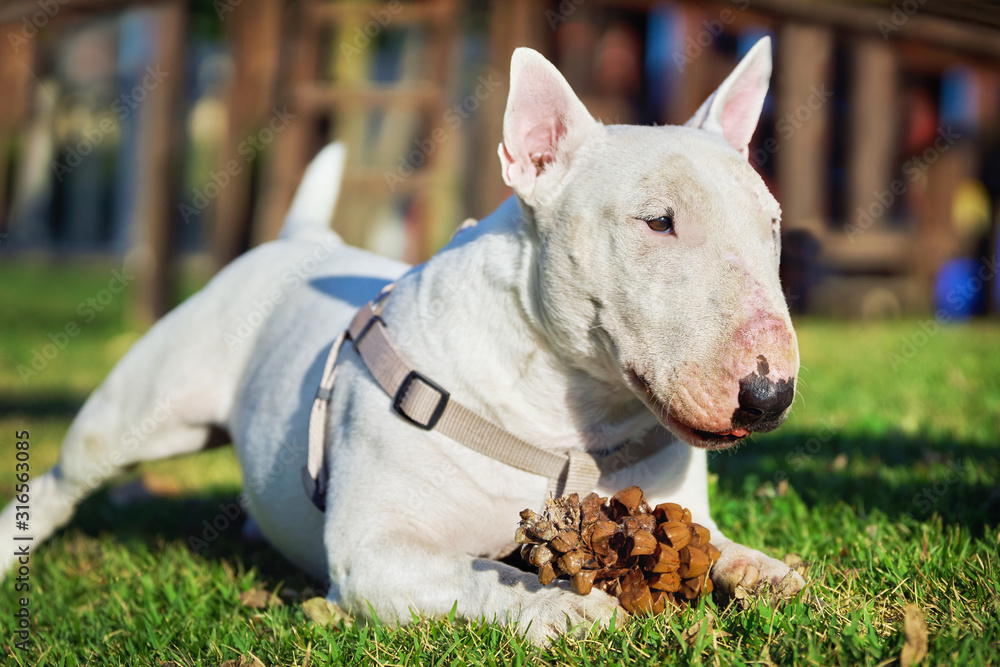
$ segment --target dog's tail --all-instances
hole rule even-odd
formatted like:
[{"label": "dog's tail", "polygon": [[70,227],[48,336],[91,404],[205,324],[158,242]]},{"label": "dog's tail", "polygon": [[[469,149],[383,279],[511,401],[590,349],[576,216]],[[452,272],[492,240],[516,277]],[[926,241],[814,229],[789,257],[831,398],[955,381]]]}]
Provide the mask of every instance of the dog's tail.
[{"label": "dog's tail", "polygon": [[308,166],[296,193],[279,235],[280,239],[300,239],[331,234],[330,224],[341,188],[346,158],[346,148],[341,142],[334,142],[323,148]]}]

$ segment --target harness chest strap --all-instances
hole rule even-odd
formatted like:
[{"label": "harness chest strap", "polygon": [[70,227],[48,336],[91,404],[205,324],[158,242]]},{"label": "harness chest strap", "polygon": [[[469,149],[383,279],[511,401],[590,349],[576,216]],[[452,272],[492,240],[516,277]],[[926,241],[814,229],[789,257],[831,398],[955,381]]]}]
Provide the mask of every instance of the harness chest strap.
[{"label": "harness chest strap", "polygon": [[348,330],[339,336],[332,346],[314,402],[309,425],[309,448],[307,465],[303,470],[303,481],[307,494],[322,511],[325,507],[327,473],[325,469],[324,448],[328,407],[337,370],[337,359],[346,340],[350,339],[375,380],[393,400],[393,410],[413,425],[424,430],[434,430],[484,455],[522,470],[550,478],[549,491],[556,496],[574,492],[584,494],[594,490],[603,471],[619,470],[658,451],[667,443],[663,440],[630,444],[602,457],[577,451],[564,454],[550,452],[524,441],[451,398],[448,392],[417,371],[392,341],[379,314],[383,302],[381,298],[374,303],[369,303],[357,312]]}]

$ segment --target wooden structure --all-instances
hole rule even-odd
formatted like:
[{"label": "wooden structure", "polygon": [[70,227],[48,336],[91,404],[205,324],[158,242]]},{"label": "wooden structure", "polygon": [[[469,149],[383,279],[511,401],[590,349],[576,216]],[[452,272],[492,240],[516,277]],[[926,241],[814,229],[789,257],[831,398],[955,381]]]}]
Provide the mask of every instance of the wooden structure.
[{"label": "wooden structure", "polygon": [[[216,7],[235,65],[227,106],[227,129],[218,165],[247,162],[218,189],[211,240],[213,262],[218,269],[249,247],[275,237],[306,164],[325,143],[338,138],[347,142],[353,162],[343,184],[338,229],[349,242],[366,245],[372,202],[387,199],[386,176],[396,164],[372,164],[364,143],[366,113],[380,109],[390,119],[380,137],[380,159],[403,153],[420,123],[441,123],[452,96],[459,5],[456,0],[379,3],[310,0],[288,3],[277,0],[228,0]],[[15,57],[0,58],[0,88],[6,92],[0,115],[0,214],[10,207],[3,197],[17,186],[9,167],[31,115],[39,32],[58,31],[86,19],[145,4],[158,14],[156,61],[171,73],[144,105],[138,191],[133,212],[135,246],[129,255],[138,274],[135,314],[148,324],[170,309],[175,299],[175,253],[185,140],[184,82],[186,23],[191,8],[186,1],[73,0],[42,16],[36,1],[0,3],[0,31],[6,44],[16,44]],[[441,232],[428,221],[457,218],[452,187],[456,152],[445,147],[421,156],[419,170],[400,179],[391,192],[407,218],[407,258],[418,262],[431,253]],[[407,56],[425,62],[426,72],[409,72],[395,85],[370,82],[373,42],[381,32],[411,30],[422,32]],[[294,119],[278,132],[264,159],[244,160],[247,139],[266,131],[277,115]],[[6,218],[0,216],[0,235],[4,234]]]},{"label": "wooden structure", "polygon": [[[1000,90],[1000,16],[984,4],[923,0],[915,13],[881,3],[805,0],[710,1],[608,0],[510,0],[486,5],[449,0],[374,2],[363,0],[220,0],[219,18],[235,66],[226,103],[226,129],[218,165],[240,160],[246,139],[266,130],[278,113],[293,116],[264,154],[218,190],[210,243],[214,265],[219,268],[247,248],[275,237],[306,163],[326,143],[337,138],[348,142],[350,160],[333,227],[349,242],[384,250],[384,238],[406,239],[395,250],[409,261],[421,261],[436,249],[465,216],[483,217],[510,193],[502,181],[495,150],[501,135],[510,54],[517,45],[535,47],[558,65],[595,115],[607,121],[631,122],[644,103],[647,121],[683,123],[735,64],[732,38],[767,31],[776,38],[773,108],[755,140],[756,162],[784,205],[784,230],[809,232],[819,244],[818,259],[830,276],[817,286],[821,310],[845,314],[926,308],[931,280],[960,243],[950,222],[955,189],[974,174],[978,148],[966,141],[948,148],[899,197],[911,212],[903,224],[880,215],[857,236],[845,232],[898,177],[901,128],[899,117],[904,74],[933,78],[955,64],[971,65],[986,90]],[[139,228],[132,256],[140,270],[139,313],[149,322],[170,306],[184,140],[183,113],[185,26],[191,7],[185,0],[72,0],[35,30],[40,34],[97,14],[145,4],[158,12],[157,58],[176,71],[152,97],[142,136],[144,156],[133,219]],[[609,47],[627,55],[664,7],[682,28],[672,48],[682,54],[691,43],[700,47],[675,73],[670,95],[651,111],[647,88],[609,87],[593,65]],[[31,37],[13,56],[0,59],[0,86],[6,98],[0,109],[0,216],[9,205],[3,198],[17,187],[10,171],[16,136],[25,130],[36,86],[33,62],[44,41]],[[456,100],[459,76],[480,67],[502,82],[480,101],[474,120],[458,126],[444,121]],[[0,2],[0,35],[8,44],[39,9],[36,0]],[[485,62],[465,62],[458,18],[472,14],[488,44]],[[981,138],[1000,143],[999,104],[986,94],[981,101]],[[399,51],[393,76],[385,76],[382,54],[388,43]],[[842,104],[808,101],[816,87],[835,91]],[[782,132],[780,120],[801,115],[792,132]],[[643,50],[634,48],[648,85]]]},{"label": "wooden structure", "polygon": [[8,208],[7,195],[13,188],[13,176],[11,169],[17,135],[22,129],[28,113],[31,90],[31,73],[30,64],[34,56],[33,44],[25,44],[15,51],[11,45],[17,41],[20,26],[9,23],[0,26],[0,43],[12,50],[0,60],[0,90],[5,90],[5,102],[0,105],[0,235],[6,235],[4,211]]},{"label": "wooden structure", "polygon": [[[365,114],[376,109],[399,121],[400,115],[442,117],[450,99],[457,12],[455,0],[426,0],[408,4],[342,3],[319,0],[306,0],[290,9],[272,0],[244,0],[259,5],[259,11],[239,11],[239,19],[228,26],[237,71],[232,93],[227,154],[234,159],[238,146],[254,128],[263,126],[276,106],[291,109],[296,119],[275,143],[274,155],[258,178],[255,197],[251,197],[251,173],[239,174],[237,187],[225,190],[217,211],[215,257],[221,267],[246,247],[275,237],[307,163],[326,142],[336,138],[348,143],[351,165],[343,184],[338,229],[347,241],[364,246],[371,207],[364,201],[386,196],[386,168],[365,166]],[[426,78],[410,77],[393,85],[370,82],[371,44],[383,30],[404,30],[414,27],[427,30],[427,50],[419,54],[431,62]],[[428,220],[440,214],[450,164],[435,150],[420,173],[403,180],[393,192],[399,196],[413,195],[414,225],[409,234],[419,242],[410,248],[411,259],[420,259],[432,250],[418,243],[428,237]],[[408,138],[395,137],[398,151],[411,142]],[[293,53],[280,50],[281,43],[296,45]]]},{"label": "wooden structure", "polygon": [[[289,85],[281,94],[298,114],[297,121],[277,144],[267,183],[276,190],[268,199],[257,226],[255,242],[274,238],[306,164],[323,144],[335,138],[348,144],[349,166],[344,178],[335,227],[349,243],[368,246],[372,218],[387,199],[408,209],[409,221],[405,258],[420,262],[433,252],[434,227],[431,221],[454,215],[448,204],[454,195],[446,190],[457,165],[449,159],[448,139],[434,133],[452,131],[442,122],[452,97],[453,66],[457,55],[457,0],[422,0],[411,3],[346,3],[323,0],[304,1],[295,40],[299,47],[284,76]],[[420,38],[405,42],[400,77],[394,83],[372,83],[372,41],[386,31],[421,31]],[[422,122],[433,129],[430,147],[415,146],[413,136]],[[373,140],[367,121],[376,112],[382,115],[381,127]],[[412,161],[407,154],[419,151]],[[399,168],[400,161],[412,168]]]},{"label": "wooden structure", "polygon": [[[148,5],[156,13],[159,26],[155,59],[169,75],[157,84],[155,94],[149,94],[145,127],[140,130],[144,159],[139,168],[136,199],[131,217],[137,227],[132,258],[137,277],[133,313],[138,320],[150,324],[175,304],[175,242],[183,160],[184,76],[186,61],[186,30],[189,7],[186,0],[140,3],[121,0],[75,0],[71,3],[50,3],[44,7],[35,1],[17,0],[0,5],[0,32],[4,37],[4,56],[0,60],[0,86],[5,98],[0,119],[0,144],[6,148],[26,128],[38,77],[35,73],[38,43],[43,33],[101,14],[140,4]],[[9,184],[14,177],[3,173],[8,161],[4,160],[0,170],[0,184]],[[14,56],[7,56],[8,47]]]}]

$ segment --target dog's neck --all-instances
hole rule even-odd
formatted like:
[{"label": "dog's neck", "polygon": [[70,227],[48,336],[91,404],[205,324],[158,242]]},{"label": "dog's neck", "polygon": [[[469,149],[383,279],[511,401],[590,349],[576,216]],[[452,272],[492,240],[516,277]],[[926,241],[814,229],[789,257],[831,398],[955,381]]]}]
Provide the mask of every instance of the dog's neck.
[{"label": "dog's neck", "polygon": [[525,225],[516,198],[512,198],[476,226],[462,231],[435,257],[400,280],[386,306],[385,315],[390,334],[419,370],[450,392],[453,397],[522,438],[544,448],[562,451],[573,449],[606,450],[628,440],[640,438],[656,425],[656,419],[623,382],[601,378],[586,369],[585,361],[564,358],[539,324],[536,310],[544,307],[530,291],[534,239]]}]

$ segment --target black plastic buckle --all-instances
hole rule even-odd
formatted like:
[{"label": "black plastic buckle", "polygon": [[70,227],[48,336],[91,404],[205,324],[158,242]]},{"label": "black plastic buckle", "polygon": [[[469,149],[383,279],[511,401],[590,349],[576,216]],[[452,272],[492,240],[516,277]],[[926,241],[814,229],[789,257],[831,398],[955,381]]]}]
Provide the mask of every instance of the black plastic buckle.
[{"label": "black plastic buckle", "polygon": [[385,324],[381,317],[377,315],[373,315],[371,319],[367,322],[359,333],[357,337],[353,339],[353,343],[356,349],[359,344],[360,344],[362,340],[369,332],[376,322],[378,322],[385,326]]},{"label": "black plastic buckle", "polygon": [[[393,399],[393,408],[399,415],[412,424],[424,430],[432,430],[440,419],[450,399],[450,393],[420,373],[414,370],[407,375],[399,387]],[[439,393],[441,397],[426,425],[418,422],[403,411],[401,403],[410,385],[414,380],[418,380]]]}]

